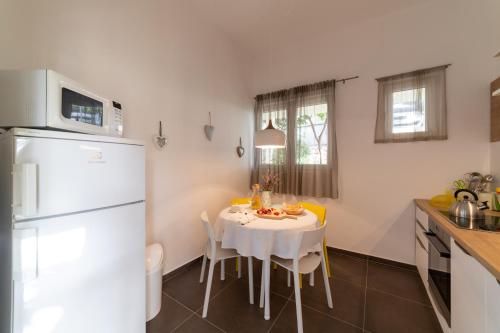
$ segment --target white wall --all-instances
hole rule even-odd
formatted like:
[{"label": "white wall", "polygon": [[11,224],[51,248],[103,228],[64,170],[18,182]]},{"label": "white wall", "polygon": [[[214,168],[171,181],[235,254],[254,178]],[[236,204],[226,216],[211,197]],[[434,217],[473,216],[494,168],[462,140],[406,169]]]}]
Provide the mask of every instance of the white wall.
[{"label": "white wall", "polygon": [[[492,58],[500,49],[500,2],[493,0],[445,0],[426,2],[417,6],[337,31],[324,31],[289,44],[280,44],[278,37],[272,49],[262,50],[250,72],[254,94],[280,89],[327,79],[356,75],[361,78],[338,85],[336,110],[339,165],[340,199],[334,200],[321,200],[328,208],[327,218],[329,222],[327,234],[329,245],[336,247],[408,263],[414,263],[414,215],[412,199],[417,198],[429,198],[446,190],[453,180],[466,172],[475,170],[483,172],[489,171],[489,84],[498,74],[498,59]],[[452,64],[448,71],[447,81],[449,140],[443,141],[390,144],[373,144],[376,111],[377,89],[375,78],[448,63]]]},{"label": "white wall", "polygon": [[[160,241],[166,249],[166,273],[200,254],[205,235],[198,221],[199,212],[206,207],[211,217],[234,196],[248,191],[252,96],[259,93],[327,79],[359,74],[361,78],[339,86],[337,92],[337,122],[339,161],[340,198],[336,200],[320,200],[328,209],[328,240],[332,246],[406,262],[413,263],[413,197],[429,197],[443,191],[453,179],[470,170],[489,171],[488,151],[489,83],[500,73],[498,61],[491,57],[500,50],[500,6],[497,0],[451,0],[433,1],[337,31],[324,31],[285,46],[278,37],[271,50],[263,50],[252,66],[247,66],[244,56],[232,47],[220,33],[201,21],[179,1],[27,1],[5,0],[0,3],[0,68],[53,68],[122,103],[126,111],[126,136],[145,140],[147,144],[147,204],[148,242]],[[448,72],[449,141],[374,145],[373,140],[376,106],[376,77],[452,62]],[[164,120],[170,143],[164,152],[157,151],[150,142],[159,120]],[[211,110],[216,131],[212,143],[205,140],[201,130]],[[248,151],[243,159],[237,159],[234,150],[240,135]]]},{"label": "white wall", "polygon": [[[125,136],[145,140],[147,148],[147,214],[148,242],[158,241],[163,244],[166,254],[165,273],[200,255],[206,235],[199,221],[199,213],[206,208],[212,218],[233,197],[247,191],[250,165],[248,153],[240,160],[234,151],[240,135],[249,152],[252,100],[241,71],[244,67],[240,62],[241,57],[217,31],[202,23],[185,8],[181,1],[66,1],[62,0],[42,1],[22,1],[9,0],[0,2],[0,68],[52,68],[86,85],[101,94],[120,101],[125,109]],[[169,142],[165,151],[159,151],[152,145],[152,137],[156,132],[159,119],[164,122]],[[212,143],[205,140],[202,127],[208,122],[208,111],[212,111],[212,122],[216,129]]]}]

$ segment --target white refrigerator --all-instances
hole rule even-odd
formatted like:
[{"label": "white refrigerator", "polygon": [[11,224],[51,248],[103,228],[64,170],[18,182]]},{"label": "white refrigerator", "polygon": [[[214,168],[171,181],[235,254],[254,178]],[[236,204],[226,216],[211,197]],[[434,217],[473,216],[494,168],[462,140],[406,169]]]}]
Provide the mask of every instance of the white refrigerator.
[{"label": "white refrigerator", "polygon": [[28,129],[12,129],[0,136],[0,332],[27,333],[139,333],[145,332],[145,162],[145,150],[143,144],[131,140],[52,131]]}]

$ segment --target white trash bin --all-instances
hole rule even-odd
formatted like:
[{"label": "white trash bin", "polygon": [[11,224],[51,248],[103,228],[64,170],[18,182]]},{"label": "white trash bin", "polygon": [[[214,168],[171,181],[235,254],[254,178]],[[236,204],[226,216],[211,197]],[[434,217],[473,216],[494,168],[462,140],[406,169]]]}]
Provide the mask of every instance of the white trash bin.
[{"label": "white trash bin", "polygon": [[161,245],[157,243],[147,246],[146,251],[146,298],[147,296],[146,305],[146,309],[147,321],[151,320],[159,313],[161,308],[162,286],[163,260],[163,249]]}]

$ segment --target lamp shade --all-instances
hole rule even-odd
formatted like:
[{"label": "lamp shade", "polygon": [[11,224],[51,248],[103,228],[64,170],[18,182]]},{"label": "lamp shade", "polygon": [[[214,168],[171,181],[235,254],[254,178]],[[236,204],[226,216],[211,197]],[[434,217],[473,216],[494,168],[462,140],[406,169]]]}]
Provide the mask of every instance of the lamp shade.
[{"label": "lamp shade", "polygon": [[286,144],[286,137],[284,132],[277,129],[273,127],[271,119],[268,126],[265,129],[257,131],[255,134],[255,148],[285,148]]}]

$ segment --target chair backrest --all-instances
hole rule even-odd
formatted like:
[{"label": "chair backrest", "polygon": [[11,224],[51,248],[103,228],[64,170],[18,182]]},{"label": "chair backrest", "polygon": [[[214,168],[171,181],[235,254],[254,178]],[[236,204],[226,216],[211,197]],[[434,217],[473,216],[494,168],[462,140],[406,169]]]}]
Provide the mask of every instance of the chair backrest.
[{"label": "chair backrest", "polygon": [[251,200],[251,198],[234,198],[232,199],[231,200],[231,205],[237,205],[250,204]]},{"label": "chair backrest", "polygon": [[315,246],[319,245],[319,248],[323,249],[322,248],[323,241],[326,228],[326,223],[320,227],[314,230],[301,232],[301,236],[299,239],[296,250],[296,254],[297,258],[302,253],[304,253],[310,250]]},{"label": "chair backrest", "polygon": [[314,213],[317,217],[320,223],[320,225],[324,225],[325,224],[326,216],[326,208],[323,206],[318,205],[307,202],[299,202],[300,205],[306,209]]},{"label": "chair backrest", "polygon": [[206,211],[203,211],[201,214],[201,221],[207,233],[209,239],[209,243],[210,243],[212,248],[215,248],[215,237],[213,229],[211,224],[209,221],[208,215]]}]

